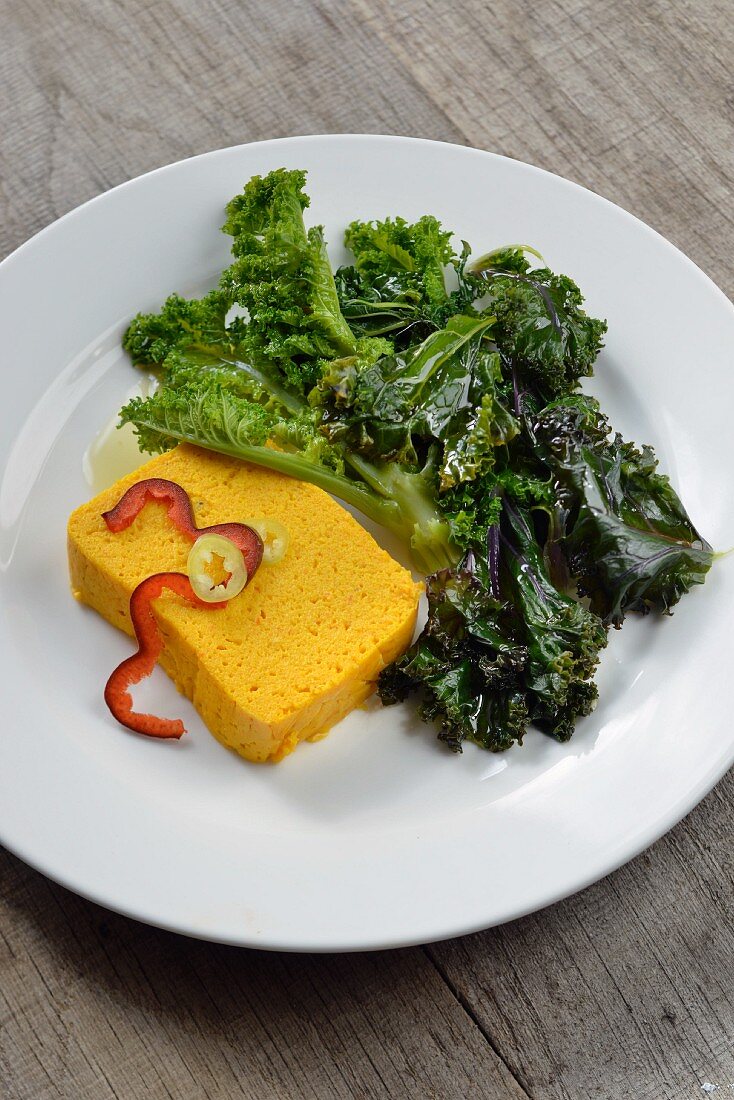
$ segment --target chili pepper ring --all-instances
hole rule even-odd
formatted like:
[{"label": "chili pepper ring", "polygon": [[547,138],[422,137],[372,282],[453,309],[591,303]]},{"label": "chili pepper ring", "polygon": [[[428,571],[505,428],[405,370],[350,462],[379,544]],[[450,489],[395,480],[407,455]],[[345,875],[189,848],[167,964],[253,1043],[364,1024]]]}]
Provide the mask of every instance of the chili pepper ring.
[{"label": "chili pepper ring", "polygon": [[168,504],[168,516],[172,523],[185,535],[193,541],[203,534],[219,534],[233,542],[243,554],[248,577],[252,577],[261,563],[263,555],[263,541],[258,533],[246,524],[233,522],[198,528],[195,523],[191,502],[185,490],[175,482],[160,478],[149,478],[136,483],[127,490],[113,508],[101,515],[111,533],[117,533],[129,528],[149,500]]}]

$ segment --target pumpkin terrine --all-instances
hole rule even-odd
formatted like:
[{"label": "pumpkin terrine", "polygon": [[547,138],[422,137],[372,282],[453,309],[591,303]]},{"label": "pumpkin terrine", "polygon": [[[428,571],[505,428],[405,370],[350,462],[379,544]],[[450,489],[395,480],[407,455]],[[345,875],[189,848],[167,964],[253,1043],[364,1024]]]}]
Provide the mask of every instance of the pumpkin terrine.
[{"label": "pumpkin terrine", "polygon": [[211,732],[225,745],[252,761],[281,760],[303,739],[318,739],[373,692],[378,672],[410,645],[421,587],[373,539],[347,511],[320,489],[276,473],[184,444],[152,460],[73,512],[67,528],[71,583],[74,596],[130,635],[129,599],[138,583],[151,574],[167,571],[185,572],[191,543],[167,518],[165,505],[150,501],[128,529],[113,535],[101,518],[131,485],[146,478],[164,478],[179,483],[191,498],[197,526],[267,517],[282,521],[290,533],[289,551],[278,565],[262,564],[245,589],[222,610],[203,611],[169,594],[155,600],[154,612],[165,643],[160,662],[177,686],[192,702]]}]

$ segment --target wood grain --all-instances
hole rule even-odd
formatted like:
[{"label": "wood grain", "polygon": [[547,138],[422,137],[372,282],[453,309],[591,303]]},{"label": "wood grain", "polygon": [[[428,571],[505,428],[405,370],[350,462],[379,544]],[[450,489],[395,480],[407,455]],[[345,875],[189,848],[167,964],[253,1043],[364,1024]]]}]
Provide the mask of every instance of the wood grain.
[{"label": "wood grain", "polygon": [[[731,804],[732,774],[679,827],[633,863],[573,899],[503,928],[420,950],[341,957],[267,955],[196,943],[110,915],[43,879],[6,853],[0,855],[0,1096],[2,1100],[261,1097],[531,1097],[535,1100],[679,1100],[701,1096],[704,1082],[720,1086],[717,1097],[734,1093],[734,944]],[[0,255],[79,202],[152,167],[221,145],[295,133],[360,131],[413,134],[475,145],[534,162],[599,191],[649,222],[690,254],[727,292],[733,292],[734,22],[730,0],[544,0],[461,0],[268,0],[0,0]]]},{"label": "wood grain", "polygon": [[357,49],[348,6],[322,9],[303,0],[243,4],[236,0],[140,0],[48,3],[44,0],[1,0],[5,63],[0,69],[0,100],[8,111],[0,139],[1,206],[0,247],[5,252],[73,206],[107,188],[167,162],[217,147],[290,134],[333,131],[400,132],[412,129],[446,140],[461,141],[461,135],[366,25],[359,25]]},{"label": "wood grain", "polygon": [[4,1096],[25,1100],[60,1096],[72,1098],[195,1097],[258,1100],[280,1097],[394,1097],[479,1098],[487,1095],[519,1100],[525,1096],[424,954],[418,950],[355,956],[272,955],[200,943],[141,926],[82,901],[6,856],[0,871],[0,1010]]},{"label": "wood grain", "polygon": [[730,0],[696,0],[692,2],[552,0],[542,3],[488,3],[484,0],[465,0],[459,8],[449,0],[432,0],[416,5],[395,5],[383,0],[356,0],[365,22],[431,97],[438,100],[466,143],[497,151],[557,172],[605,195],[648,222],[691,255],[730,295],[734,289],[730,245],[733,230],[731,192],[734,169],[732,61],[734,57],[734,20]]},{"label": "wood grain", "polygon": [[734,1083],[734,920],[732,912],[734,869],[730,815],[731,777],[677,829],[647,853],[600,884],[551,909],[490,933],[428,948],[428,952],[463,1002],[470,1003],[476,1017],[531,1097],[634,1097],[640,1100],[665,1100],[701,1096],[700,1083]]}]

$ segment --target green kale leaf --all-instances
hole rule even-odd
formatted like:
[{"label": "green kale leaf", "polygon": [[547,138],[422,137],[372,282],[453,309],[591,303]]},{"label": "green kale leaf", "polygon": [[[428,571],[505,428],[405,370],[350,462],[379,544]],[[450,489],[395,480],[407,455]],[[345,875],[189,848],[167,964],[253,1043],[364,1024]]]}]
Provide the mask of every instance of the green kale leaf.
[{"label": "green kale leaf", "polygon": [[598,694],[593,678],[601,650],[606,644],[606,629],[598,616],[556,589],[546,571],[543,555],[528,517],[505,500],[506,533],[499,535],[506,551],[504,560],[510,576],[514,602],[520,612],[528,655],[525,683],[530,717],[535,724],[563,742],[571,737],[578,717],[588,715],[593,710]]},{"label": "green kale leaf", "polygon": [[328,438],[370,458],[399,461],[410,467],[420,466],[433,443],[441,444],[440,485],[443,490],[464,480],[472,480],[493,465],[495,448],[506,445],[519,431],[519,423],[507,409],[500,392],[502,381],[499,358],[484,337],[491,324],[491,318],[458,316],[404,353],[379,357],[373,363],[333,362],[318,387],[323,410],[322,429]]},{"label": "green kale leaf", "polygon": [[320,377],[320,361],[354,353],[356,338],[342,315],[320,225],[306,230],[302,213],[309,201],[304,192],[305,172],[279,169],[264,177],[253,176],[242,193],[229,202],[223,230],[232,237],[233,264],[223,273],[220,286],[228,299],[247,310],[248,320],[243,337],[248,353],[277,364],[290,384],[304,394]]},{"label": "green kale leaf", "polygon": [[565,515],[563,545],[572,575],[577,578],[581,594],[589,597],[593,609],[608,623],[620,626],[627,611],[668,611],[693,585],[702,584],[714,558],[711,548],[697,531],[666,476],[657,471],[657,461],[649,446],[638,450],[618,434],[610,437],[610,426],[592,398],[573,397],[551,405],[540,413],[534,433],[557,486],[559,507]]},{"label": "green kale leaf", "polygon": [[[342,311],[352,330],[361,335],[389,335],[398,349],[420,342],[435,329],[443,327],[452,314],[470,311],[474,293],[474,283],[469,290],[461,278],[468,250],[458,257],[450,243],[451,233],[444,231],[435,217],[425,216],[412,225],[400,217],[376,222],[353,222],[346,231],[345,244],[354,253],[355,265],[339,268],[335,277]],[[445,271],[453,271],[460,289],[448,292],[446,284]]]},{"label": "green kale leaf", "polygon": [[568,276],[555,274],[546,267],[531,270],[521,248],[510,248],[491,253],[471,266],[472,274],[483,276],[485,293],[489,295],[488,311],[495,316],[494,338],[503,359],[512,365],[523,382],[534,387],[548,399],[573,390],[581,377],[591,375],[595,360],[601,348],[607,327],[605,322],[588,316],[581,307],[583,299],[578,287]]},{"label": "green kale leaf", "polygon": [[527,654],[524,646],[513,638],[512,631],[517,628],[517,618],[512,607],[495,598],[475,573],[473,555],[469,555],[458,569],[441,571],[428,578],[427,591],[429,606],[428,622],[418,641],[397,661],[381,672],[378,688],[383,704],[398,702],[417,689],[421,695],[419,712],[426,721],[436,720],[440,727],[439,738],[458,753],[466,740],[492,751],[502,751],[522,741],[529,718],[523,684]]}]

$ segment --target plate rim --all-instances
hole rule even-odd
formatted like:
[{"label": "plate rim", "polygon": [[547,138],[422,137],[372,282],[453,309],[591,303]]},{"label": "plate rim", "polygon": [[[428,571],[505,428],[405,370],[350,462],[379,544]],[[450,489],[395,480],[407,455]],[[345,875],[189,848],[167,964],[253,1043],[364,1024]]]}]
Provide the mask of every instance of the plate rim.
[{"label": "plate rim", "polygon": [[[696,785],[638,834],[633,845],[620,843],[608,860],[571,886],[546,897],[543,901],[511,909],[499,919],[489,922],[472,920],[463,925],[442,928],[429,936],[389,937],[379,933],[371,939],[334,945],[321,942],[281,942],[271,935],[263,941],[257,935],[219,936],[210,930],[193,927],[191,920],[160,920],[121,904],[102,890],[96,892],[75,883],[73,874],[57,874],[30,852],[26,853],[23,844],[6,839],[0,830],[0,841],[10,852],[51,880],[96,904],[146,924],[207,941],[274,951],[311,952],[382,950],[438,941],[483,930],[537,911],[585,889],[636,857],[683,819],[712,789],[734,763],[734,743],[730,752],[709,769]],[[132,188],[153,176],[163,175],[189,162],[229,155],[245,149],[299,145],[315,141],[337,144],[345,141],[380,142],[454,149],[471,156],[510,162],[571,189],[585,193],[635,223],[636,228],[652,235],[704,282],[709,293],[713,291],[730,312],[734,314],[734,305],[712,278],[666,237],[629,211],[587,187],[535,165],[487,150],[425,138],[396,135],[339,133],[295,135],[217,148],[165,164],[127,180],[92,197],[41,228],[0,261],[0,278],[7,277],[15,261],[50,235],[62,224],[81,216],[87,208],[124,189]]]},{"label": "plate rim", "polygon": [[583,193],[592,195],[597,201],[620,212],[686,262],[690,269],[705,280],[727,306],[734,310],[734,304],[713,279],[680,248],[652,226],[620,204],[609,199],[593,189],[552,171],[514,157],[469,145],[416,136],[362,132],[323,133],[300,134],[218,147],[170,162],[148,170],[98,193],[49,222],[19,244],[0,261],[0,273],[3,268],[46,234],[112,194],[132,187],[148,178],[165,174],[183,164],[232,153],[237,150],[318,141],[337,143],[344,140],[366,142],[373,141],[455,149],[482,158],[486,157],[519,165],[523,168]]}]

